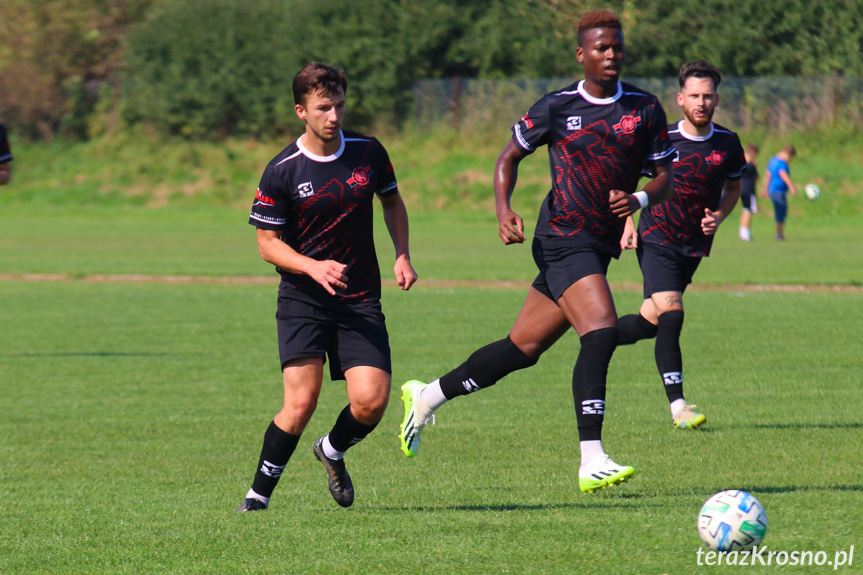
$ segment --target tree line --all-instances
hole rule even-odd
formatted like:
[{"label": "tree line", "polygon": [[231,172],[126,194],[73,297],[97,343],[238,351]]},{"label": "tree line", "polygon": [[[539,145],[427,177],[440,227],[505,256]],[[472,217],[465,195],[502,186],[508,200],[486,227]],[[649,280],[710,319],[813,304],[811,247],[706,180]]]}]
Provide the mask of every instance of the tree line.
[{"label": "tree line", "polygon": [[[414,106],[412,87],[418,80],[456,77],[490,79],[562,77],[576,74],[574,26],[580,16],[597,4],[576,0],[255,0],[5,0],[0,30],[0,120],[26,137],[47,139],[59,134],[73,138],[86,138],[130,126],[143,126],[167,134],[210,139],[231,136],[275,136],[296,129],[290,85],[295,72],[308,61],[321,61],[342,66],[348,74],[352,125],[360,126],[379,121],[400,125]],[[729,76],[863,75],[863,0],[621,0],[605,4],[622,18],[627,46],[626,77],[674,77],[682,61],[705,58]]]}]

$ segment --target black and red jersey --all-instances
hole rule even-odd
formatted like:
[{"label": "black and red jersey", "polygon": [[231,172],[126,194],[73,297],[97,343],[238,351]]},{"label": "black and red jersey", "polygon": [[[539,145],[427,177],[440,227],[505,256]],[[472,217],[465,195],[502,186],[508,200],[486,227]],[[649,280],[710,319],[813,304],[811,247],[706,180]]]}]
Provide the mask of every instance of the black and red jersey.
[{"label": "black and red jersey", "polygon": [[656,97],[627,83],[619,83],[617,94],[610,98],[600,99],[590,96],[585,90],[581,81],[559,91],[547,94],[532,106],[529,111],[513,128],[513,142],[522,152],[531,153],[544,144],[549,148],[552,187],[542,205],[535,232],[537,236],[564,237],[593,245],[615,257],[621,253],[619,243],[625,221],[611,213],[609,197],[612,190],[634,193],[645,168],[664,165],[671,161],[673,150],[668,140],[666,115]]},{"label": "black and red jersey", "polygon": [[9,162],[13,160],[13,156],[8,142],[6,128],[0,123],[0,164],[4,164]]},{"label": "black and red jersey", "polygon": [[[338,297],[347,300],[380,299],[381,282],[373,235],[373,199],[376,194],[382,197],[398,194],[396,178],[386,150],[376,139],[343,130],[341,148],[332,156],[319,156],[306,149],[299,139],[288,146],[270,162],[263,173],[251,211],[249,223],[261,229],[281,231],[283,241],[300,254],[319,260],[332,260],[346,264],[347,290],[336,289]],[[297,296],[307,295],[318,299],[328,295],[323,287],[307,276],[290,273],[280,269],[282,277],[282,291],[295,290]]]},{"label": "black and red jersey", "polygon": [[672,166],[674,177],[674,193],[667,201],[644,210],[639,219],[639,234],[642,242],[666,246],[686,256],[702,257],[709,255],[714,236],[705,236],[700,223],[705,216],[705,207],[713,211],[719,206],[726,180],[737,180],[741,178],[746,162],[740,140],[736,134],[716,124],[712,124],[710,133],[702,137],[690,135],[682,129],[683,121],[668,127],[669,137],[677,153]]}]

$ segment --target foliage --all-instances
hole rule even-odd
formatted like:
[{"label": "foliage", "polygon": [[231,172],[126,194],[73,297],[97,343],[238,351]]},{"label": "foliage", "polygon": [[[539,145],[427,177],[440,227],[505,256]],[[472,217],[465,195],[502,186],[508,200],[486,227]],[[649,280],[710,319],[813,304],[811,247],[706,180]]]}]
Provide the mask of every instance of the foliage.
[{"label": "foliage", "polygon": [[144,121],[164,128],[168,133],[196,137],[224,137],[231,134],[250,135],[283,133],[294,120],[291,80],[304,59],[301,46],[305,38],[292,23],[298,18],[297,7],[290,0],[264,0],[251,3],[244,0],[185,0],[164,3],[128,35],[127,81],[124,87],[124,117],[130,122]]},{"label": "foliage", "polygon": [[103,85],[110,88],[101,94],[107,102],[114,102],[113,89],[122,60],[125,32],[130,24],[142,18],[153,0],[130,0],[123,2],[108,0],[5,0],[0,19],[0,117],[12,124],[19,134],[49,139],[59,130],[67,135],[79,138],[87,135],[87,116],[93,111]]}]

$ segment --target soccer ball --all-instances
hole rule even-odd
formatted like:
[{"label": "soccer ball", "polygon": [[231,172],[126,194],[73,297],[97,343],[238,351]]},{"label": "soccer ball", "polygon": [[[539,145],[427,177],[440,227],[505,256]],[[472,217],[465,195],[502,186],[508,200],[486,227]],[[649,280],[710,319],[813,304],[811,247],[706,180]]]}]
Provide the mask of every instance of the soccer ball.
[{"label": "soccer ball", "polygon": [[818,199],[820,195],[820,188],[815,184],[810,184],[806,185],[804,189],[806,196],[809,200],[813,201]]},{"label": "soccer ball", "polygon": [[727,490],[716,493],[705,502],[699,513],[697,527],[700,537],[709,548],[718,551],[741,551],[750,549],[762,542],[767,528],[767,517],[762,506],[757,499],[745,491]]}]

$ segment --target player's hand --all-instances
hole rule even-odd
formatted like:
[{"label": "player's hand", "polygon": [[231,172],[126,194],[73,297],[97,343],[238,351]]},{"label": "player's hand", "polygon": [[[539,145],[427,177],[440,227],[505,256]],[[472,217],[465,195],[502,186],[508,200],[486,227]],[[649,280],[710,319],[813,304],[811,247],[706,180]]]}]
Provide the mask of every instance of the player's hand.
[{"label": "player's hand", "polygon": [[620,242],[621,250],[634,249],[638,247],[638,236],[637,231],[631,218],[627,218],[623,233]]},{"label": "player's hand", "polygon": [[525,239],[524,232],[524,226],[522,218],[517,214],[511,210],[507,210],[498,216],[499,222],[499,236],[505,245],[509,245],[515,243],[524,243]]},{"label": "player's hand", "polygon": [[394,268],[395,277],[399,288],[405,291],[409,290],[412,285],[417,281],[418,277],[408,257],[404,255],[397,258]]},{"label": "player's hand", "polygon": [[701,225],[703,233],[708,236],[715,234],[720,223],[719,217],[709,209],[705,207],[705,217],[701,221]]},{"label": "player's hand", "polygon": [[336,295],[335,288],[343,289],[347,288],[347,283],[348,278],[344,273],[347,265],[331,260],[326,260],[322,261],[312,260],[306,272],[311,278],[319,284],[331,295]]},{"label": "player's hand", "polygon": [[611,190],[609,201],[612,212],[615,215],[619,218],[625,218],[633,214],[640,206],[638,199],[629,194],[619,190]]}]

